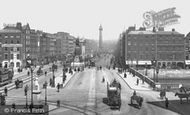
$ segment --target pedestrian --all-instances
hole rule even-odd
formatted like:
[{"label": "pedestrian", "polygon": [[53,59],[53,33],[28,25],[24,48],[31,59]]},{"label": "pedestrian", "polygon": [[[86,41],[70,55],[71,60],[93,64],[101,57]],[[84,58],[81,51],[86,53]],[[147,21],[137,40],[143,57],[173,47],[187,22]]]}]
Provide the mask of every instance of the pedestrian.
[{"label": "pedestrian", "polygon": [[28,75],[29,77],[30,73],[28,70]]},{"label": "pedestrian", "polygon": [[165,106],[167,109],[169,105],[169,101],[167,97],[165,97]]},{"label": "pedestrian", "polygon": [[4,89],[5,96],[9,95],[8,94],[8,90],[6,86]]},{"label": "pedestrian", "polygon": [[59,92],[60,86],[59,82],[57,85],[57,90],[58,88],[57,92]]},{"label": "pedestrian", "polygon": [[136,96],[136,91],[134,89],[133,96]]},{"label": "pedestrian", "polygon": [[137,86],[139,83],[139,79],[137,77]]},{"label": "pedestrian", "polygon": [[50,78],[50,86],[52,86],[52,82],[53,82],[52,78]]},{"label": "pedestrian", "polygon": [[80,67],[78,67],[78,72],[80,72]]},{"label": "pedestrian", "polygon": [[124,78],[128,77],[127,76],[126,72],[125,74],[124,72]]},{"label": "pedestrian", "polygon": [[45,76],[47,76],[47,71],[45,71]]}]

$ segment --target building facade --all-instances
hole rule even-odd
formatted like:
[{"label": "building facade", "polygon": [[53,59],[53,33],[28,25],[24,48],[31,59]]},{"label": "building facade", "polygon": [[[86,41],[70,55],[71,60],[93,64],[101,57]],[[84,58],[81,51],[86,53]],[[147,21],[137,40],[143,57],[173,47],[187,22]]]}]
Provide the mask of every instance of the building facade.
[{"label": "building facade", "polygon": [[177,32],[173,29],[171,30],[173,31],[164,31],[164,29],[160,29],[157,31],[153,29],[153,31],[148,31],[147,32],[145,28],[140,28],[139,30],[131,31],[127,32],[125,38],[125,56],[126,64],[129,65],[152,65],[152,60],[156,60],[158,66],[164,68],[172,68],[179,67],[183,68],[184,67],[185,55],[185,44],[184,35]]},{"label": "building facade", "polygon": [[3,67],[7,68],[11,68],[16,69],[22,65],[22,47],[23,49],[22,41],[23,37],[22,35],[22,31],[15,25],[14,25],[8,24],[10,25],[5,25],[5,27],[1,30],[0,31],[1,47],[1,63]]}]

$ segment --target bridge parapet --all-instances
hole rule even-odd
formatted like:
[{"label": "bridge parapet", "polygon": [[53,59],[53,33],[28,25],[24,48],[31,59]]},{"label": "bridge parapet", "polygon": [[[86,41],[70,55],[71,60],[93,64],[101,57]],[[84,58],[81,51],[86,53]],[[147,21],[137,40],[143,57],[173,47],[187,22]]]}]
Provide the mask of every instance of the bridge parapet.
[{"label": "bridge parapet", "polygon": [[156,87],[156,83],[151,79],[141,73],[136,70],[132,68],[129,68],[129,72],[143,80],[144,80],[144,82],[148,83],[151,87],[155,88]]}]

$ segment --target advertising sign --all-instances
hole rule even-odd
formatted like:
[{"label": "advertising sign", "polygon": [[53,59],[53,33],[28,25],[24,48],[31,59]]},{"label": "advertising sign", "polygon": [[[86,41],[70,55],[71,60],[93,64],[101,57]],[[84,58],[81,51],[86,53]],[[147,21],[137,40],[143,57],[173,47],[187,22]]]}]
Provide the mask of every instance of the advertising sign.
[{"label": "advertising sign", "polygon": [[152,11],[145,12],[143,15],[143,18],[146,20],[143,22],[143,26],[148,29],[149,28],[153,27],[160,28],[158,27],[163,27],[171,25],[178,23],[178,19],[181,17],[175,13],[175,9],[177,8],[173,7],[173,8],[169,8],[158,12]]}]

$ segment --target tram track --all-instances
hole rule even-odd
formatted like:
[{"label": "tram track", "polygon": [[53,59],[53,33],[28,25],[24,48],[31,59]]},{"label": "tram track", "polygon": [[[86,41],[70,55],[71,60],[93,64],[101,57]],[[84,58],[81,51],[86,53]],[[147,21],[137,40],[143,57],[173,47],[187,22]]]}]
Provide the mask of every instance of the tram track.
[{"label": "tram track", "polygon": [[[30,81],[31,81],[31,76],[27,76],[26,74],[21,76],[20,76],[13,79],[12,78],[12,82],[2,87],[0,87],[0,93],[3,93],[4,92],[4,88],[7,87],[8,91],[14,89],[16,87],[15,82],[17,79],[22,80],[24,85],[26,83]],[[37,71],[36,69],[33,73],[33,78],[42,76],[43,75],[38,76],[36,73]],[[47,71],[49,68],[45,68],[41,70],[45,71],[49,72],[48,73],[51,71]]]}]

